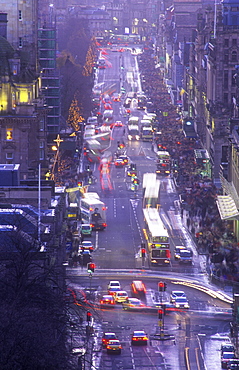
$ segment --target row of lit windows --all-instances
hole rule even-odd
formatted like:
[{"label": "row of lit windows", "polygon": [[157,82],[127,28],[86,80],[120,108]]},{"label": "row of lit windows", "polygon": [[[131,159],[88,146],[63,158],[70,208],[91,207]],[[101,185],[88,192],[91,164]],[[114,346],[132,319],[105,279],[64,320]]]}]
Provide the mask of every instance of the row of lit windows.
[{"label": "row of lit windows", "polygon": [[[40,160],[43,160],[44,158],[44,151],[45,143],[44,141],[40,141],[39,146],[39,156]],[[6,140],[9,141],[13,140],[13,129],[11,128],[6,128]],[[6,154],[6,159],[8,164],[13,163],[11,162],[13,158],[13,153],[9,152],[7,153]]]}]

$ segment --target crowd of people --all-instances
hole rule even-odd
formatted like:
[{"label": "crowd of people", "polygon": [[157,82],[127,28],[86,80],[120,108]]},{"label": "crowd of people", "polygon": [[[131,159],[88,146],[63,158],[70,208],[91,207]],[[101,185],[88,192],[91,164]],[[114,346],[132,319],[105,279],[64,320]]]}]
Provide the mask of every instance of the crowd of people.
[{"label": "crowd of people", "polygon": [[219,214],[216,203],[217,195],[220,190],[216,188],[208,174],[205,174],[204,168],[196,162],[194,150],[202,148],[201,144],[199,139],[186,138],[183,131],[182,118],[177,106],[173,105],[162,75],[159,68],[156,68],[156,61],[153,55],[153,50],[149,47],[141,56],[139,63],[140,72],[143,77],[142,84],[142,88],[152,102],[159,121],[159,128],[161,132],[160,139],[164,147],[170,154],[172,159],[177,165],[177,172],[174,173],[176,183],[180,195],[181,205],[181,213],[182,217],[186,215],[186,220],[187,226],[195,241],[198,249],[198,253],[207,255],[208,271],[216,278],[223,280],[239,281],[238,248],[237,240],[233,234],[230,221],[222,221]]}]

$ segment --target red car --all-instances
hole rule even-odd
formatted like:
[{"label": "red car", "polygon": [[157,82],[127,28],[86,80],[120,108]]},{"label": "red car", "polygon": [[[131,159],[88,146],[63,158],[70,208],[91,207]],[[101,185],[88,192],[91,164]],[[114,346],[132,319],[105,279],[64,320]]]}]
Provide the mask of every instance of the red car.
[{"label": "red car", "polygon": [[117,158],[114,163],[115,167],[123,167],[125,164],[123,159],[121,158]]},{"label": "red car", "polygon": [[115,333],[111,332],[107,332],[106,334],[105,332],[102,338],[102,343],[103,347],[106,347],[108,344],[110,340],[116,340],[117,338]]},{"label": "red car", "polygon": [[103,295],[100,301],[100,305],[114,307],[115,305],[115,301],[113,296],[111,295]]},{"label": "red car", "polygon": [[123,127],[123,125],[122,121],[116,121],[114,125],[116,127]]}]

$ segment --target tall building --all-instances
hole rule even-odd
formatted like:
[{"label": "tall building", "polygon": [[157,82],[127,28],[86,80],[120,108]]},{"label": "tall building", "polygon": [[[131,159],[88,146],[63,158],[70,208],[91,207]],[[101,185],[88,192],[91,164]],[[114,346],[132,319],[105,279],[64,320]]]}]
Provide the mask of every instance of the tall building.
[{"label": "tall building", "polygon": [[37,54],[37,32],[38,10],[38,0],[25,1],[19,0],[7,0],[5,1],[1,1],[0,11],[7,14],[7,27],[6,38],[15,50],[23,50],[30,53],[27,60],[28,65],[32,68],[36,68]]},{"label": "tall building", "polygon": [[236,77],[239,60],[239,18],[235,6],[239,2],[226,0],[221,5],[217,7],[216,24],[214,24],[215,15],[213,9],[208,8],[205,19],[199,15],[198,22],[197,35],[194,43],[191,48],[190,68],[188,75],[188,93],[189,109],[190,114],[195,120],[198,132],[205,148],[210,155],[213,172],[213,176],[215,183],[219,183],[220,173],[224,165],[224,175],[226,176],[226,166],[228,154],[228,136],[231,128],[230,125],[231,120],[236,120],[237,110],[238,90]]}]

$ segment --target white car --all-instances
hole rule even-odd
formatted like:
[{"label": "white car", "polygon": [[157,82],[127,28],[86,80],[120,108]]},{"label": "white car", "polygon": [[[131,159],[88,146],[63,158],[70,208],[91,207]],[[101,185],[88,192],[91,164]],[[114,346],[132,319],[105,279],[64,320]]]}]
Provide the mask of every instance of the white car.
[{"label": "white car", "polygon": [[110,281],[108,285],[108,289],[113,288],[119,288],[121,291],[121,286],[119,281]]},{"label": "white car", "polygon": [[171,303],[175,302],[175,299],[179,297],[183,297],[186,298],[186,295],[184,291],[172,291],[170,297],[170,302],[173,302]]},{"label": "white car", "polygon": [[182,308],[189,309],[190,306],[189,305],[188,301],[186,297],[176,297],[174,303],[175,307],[178,308]]},{"label": "white car", "polygon": [[83,241],[81,245],[81,250],[89,250],[91,253],[94,249],[94,247],[91,241]]}]

